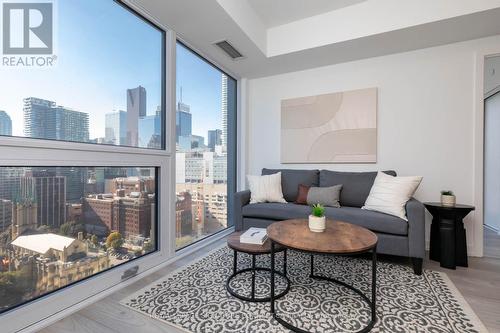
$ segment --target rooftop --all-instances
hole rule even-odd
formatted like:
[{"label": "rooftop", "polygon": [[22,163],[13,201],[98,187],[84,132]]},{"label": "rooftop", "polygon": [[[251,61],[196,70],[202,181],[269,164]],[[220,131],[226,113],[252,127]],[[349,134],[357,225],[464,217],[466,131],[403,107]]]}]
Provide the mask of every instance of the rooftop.
[{"label": "rooftop", "polygon": [[76,240],[73,238],[67,237],[51,233],[47,233],[45,234],[24,235],[16,238],[11,244],[15,246],[21,247],[37,253],[44,254],[50,249],[54,249],[59,251],[63,251],[65,247],[67,247],[72,244]]}]

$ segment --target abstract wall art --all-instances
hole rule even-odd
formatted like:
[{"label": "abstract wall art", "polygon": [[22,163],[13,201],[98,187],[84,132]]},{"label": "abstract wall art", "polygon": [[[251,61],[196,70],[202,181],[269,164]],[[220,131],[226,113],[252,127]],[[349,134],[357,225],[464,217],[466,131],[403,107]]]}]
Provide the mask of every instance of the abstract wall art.
[{"label": "abstract wall art", "polygon": [[377,88],[363,89],[282,100],[281,105],[281,163],[376,163],[377,155]]}]

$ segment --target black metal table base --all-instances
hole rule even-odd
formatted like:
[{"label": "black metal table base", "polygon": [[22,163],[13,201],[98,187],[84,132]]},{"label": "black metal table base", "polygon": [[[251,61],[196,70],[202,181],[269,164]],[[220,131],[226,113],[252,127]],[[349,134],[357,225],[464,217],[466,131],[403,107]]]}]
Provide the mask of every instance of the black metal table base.
[{"label": "black metal table base", "polygon": [[[271,297],[255,297],[255,276],[257,271],[264,271],[271,272],[271,268],[259,267],[256,266],[256,254],[251,254],[252,258],[252,266],[248,268],[237,270],[237,253],[238,253],[235,249],[234,251],[233,274],[227,279],[226,284],[226,290],[233,296],[241,300],[251,302],[269,302],[271,299]],[[251,293],[250,297],[239,294],[231,288],[230,284],[233,278],[245,272],[252,272],[251,285]],[[290,288],[290,281],[286,275],[286,250],[284,250],[284,266],[283,273],[274,270],[274,273],[280,276],[284,279],[286,284],[286,288],[280,293],[274,296],[275,299],[279,299],[287,294]]]},{"label": "black metal table base", "polygon": [[[372,250],[372,263],[371,300],[360,290],[351,285],[333,278],[318,275],[314,274],[314,253],[307,252],[311,254],[310,261],[310,277],[314,279],[326,281],[340,285],[351,290],[360,296],[366,304],[370,307],[371,315],[370,322],[363,328],[356,333],[366,333],[371,331],[377,321],[376,312],[376,274],[377,258],[376,245]],[[274,248],[275,245],[273,241],[271,244],[271,312],[275,320],[286,328],[294,332],[303,333],[311,333],[291,324],[282,318],[276,313],[275,304],[276,297],[274,294],[274,276],[273,272],[275,261],[274,257],[275,253]]]}]

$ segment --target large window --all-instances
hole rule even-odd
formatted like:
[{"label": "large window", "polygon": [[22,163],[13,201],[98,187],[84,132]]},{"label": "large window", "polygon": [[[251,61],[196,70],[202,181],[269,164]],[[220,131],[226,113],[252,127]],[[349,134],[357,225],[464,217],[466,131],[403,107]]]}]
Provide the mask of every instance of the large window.
[{"label": "large window", "polygon": [[155,232],[156,198],[156,168],[80,167],[0,167],[0,245],[0,312],[42,295],[156,250]]},{"label": "large window", "polygon": [[236,106],[236,80],[218,69],[182,44],[177,43],[177,95],[176,128],[176,247],[180,248],[224,229],[231,225],[229,200],[234,190],[235,154],[236,138],[235,130]]},{"label": "large window", "polygon": [[0,135],[67,141],[162,149],[163,102],[163,70],[164,34],[114,1],[108,0],[54,1],[57,6],[53,23],[59,32],[53,36],[58,46],[53,52],[56,59],[53,64],[37,67],[3,66],[0,87],[2,94],[0,106]]},{"label": "large window", "polygon": [[[53,27],[29,38],[42,46],[47,31],[52,32],[53,45],[51,65],[43,64],[28,66],[22,62],[47,56],[23,56],[20,48],[0,64],[0,310],[6,331],[16,331],[38,316],[45,317],[117,283],[119,280],[157,265],[171,250],[173,243],[168,241],[168,228],[161,228],[159,221],[166,218],[170,198],[167,179],[171,156],[165,135],[167,102],[166,63],[171,57],[166,56],[167,32],[118,1],[108,0],[39,1],[33,0],[23,6],[30,6],[34,3],[52,4],[52,20]],[[3,18],[10,14],[10,20],[21,19],[13,27],[21,25],[23,16],[11,14],[8,7],[3,7]],[[70,285],[74,288],[71,297],[63,297],[64,293],[51,293]],[[49,294],[59,302],[49,303],[40,297]],[[86,279],[85,285],[75,283]],[[20,6],[15,0],[11,6]],[[48,306],[37,306],[41,302]]]}]

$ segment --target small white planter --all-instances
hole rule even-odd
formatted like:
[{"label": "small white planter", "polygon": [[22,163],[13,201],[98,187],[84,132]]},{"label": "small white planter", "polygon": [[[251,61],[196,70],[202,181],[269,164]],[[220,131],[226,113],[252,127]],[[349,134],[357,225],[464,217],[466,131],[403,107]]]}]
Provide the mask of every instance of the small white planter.
[{"label": "small white planter", "polygon": [[313,232],[323,232],[326,228],[326,220],[325,216],[321,217],[318,217],[313,215],[309,215],[309,229]]},{"label": "small white planter", "polygon": [[444,206],[455,206],[456,202],[456,198],[455,195],[441,195],[441,204]]}]

